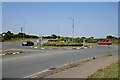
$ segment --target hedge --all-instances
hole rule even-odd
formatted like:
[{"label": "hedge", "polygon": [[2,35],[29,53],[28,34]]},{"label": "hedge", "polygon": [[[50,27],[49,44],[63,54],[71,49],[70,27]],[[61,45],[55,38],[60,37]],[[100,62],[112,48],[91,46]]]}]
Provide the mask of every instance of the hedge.
[{"label": "hedge", "polygon": [[61,46],[59,47],[64,46],[83,46],[83,44],[79,43],[44,43],[43,46]]}]

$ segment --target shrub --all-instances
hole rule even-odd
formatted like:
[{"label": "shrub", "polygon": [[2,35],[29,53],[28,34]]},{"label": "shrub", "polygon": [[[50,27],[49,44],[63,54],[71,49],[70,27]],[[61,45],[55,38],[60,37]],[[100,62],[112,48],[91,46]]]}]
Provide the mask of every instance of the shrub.
[{"label": "shrub", "polygon": [[60,42],[62,43],[58,42],[53,42],[55,43],[44,43],[43,46],[58,46],[56,47],[61,46],[59,47],[66,46],[83,46],[83,44],[79,43],[64,43]]}]

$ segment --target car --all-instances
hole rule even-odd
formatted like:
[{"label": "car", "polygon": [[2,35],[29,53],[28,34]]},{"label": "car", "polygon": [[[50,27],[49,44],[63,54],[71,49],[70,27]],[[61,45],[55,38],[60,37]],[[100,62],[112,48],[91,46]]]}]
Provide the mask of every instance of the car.
[{"label": "car", "polygon": [[34,44],[34,43],[30,41],[26,41],[22,43],[22,46],[33,46]]},{"label": "car", "polygon": [[109,41],[100,41],[99,40],[98,45],[111,45],[113,44]]}]

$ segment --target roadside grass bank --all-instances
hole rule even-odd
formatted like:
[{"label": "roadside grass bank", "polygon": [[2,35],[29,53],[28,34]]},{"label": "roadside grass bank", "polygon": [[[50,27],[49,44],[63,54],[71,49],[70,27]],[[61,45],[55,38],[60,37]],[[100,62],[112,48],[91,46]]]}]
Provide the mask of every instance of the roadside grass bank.
[{"label": "roadside grass bank", "polygon": [[25,53],[29,51],[17,50],[3,50],[5,51],[0,51],[0,54],[8,55],[15,54]]},{"label": "roadside grass bank", "polygon": [[[94,73],[87,77],[89,78],[87,79],[91,78],[118,78],[118,62],[114,63],[104,68],[105,69],[100,69]],[[118,79],[116,79],[116,80],[117,80]]]}]

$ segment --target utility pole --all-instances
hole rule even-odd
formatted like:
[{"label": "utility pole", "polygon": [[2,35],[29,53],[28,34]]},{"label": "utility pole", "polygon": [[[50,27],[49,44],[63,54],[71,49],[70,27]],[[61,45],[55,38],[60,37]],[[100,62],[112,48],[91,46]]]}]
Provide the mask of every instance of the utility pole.
[{"label": "utility pole", "polygon": [[[24,38],[25,34],[24,36],[25,32],[25,22],[24,22],[22,27],[20,27],[22,36],[23,40]],[[23,32],[23,30],[24,30],[24,31]]]},{"label": "utility pole", "polygon": [[58,39],[59,37],[59,26],[58,28]]},{"label": "utility pole", "polygon": [[25,36],[25,34],[24,36],[25,32],[25,21],[23,24],[24,29],[23,36],[23,40]]},{"label": "utility pole", "polygon": [[73,23],[72,27],[73,29],[73,30],[72,34],[73,32],[72,41],[73,43],[74,33],[74,19],[72,19]]},{"label": "utility pole", "polygon": [[74,18],[68,18],[72,20],[72,41],[73,43],[74,33]]},{"label": "utility pole", "polygon": [[21,34],[23,30],[23,29],[21,26]]},{"label": "utility pole", "polygon": [[21,37],[22,39],[24,36],[22,34],[23,34],[23,27],[20,27],[21,31],[21,35],[22,35]]}]

